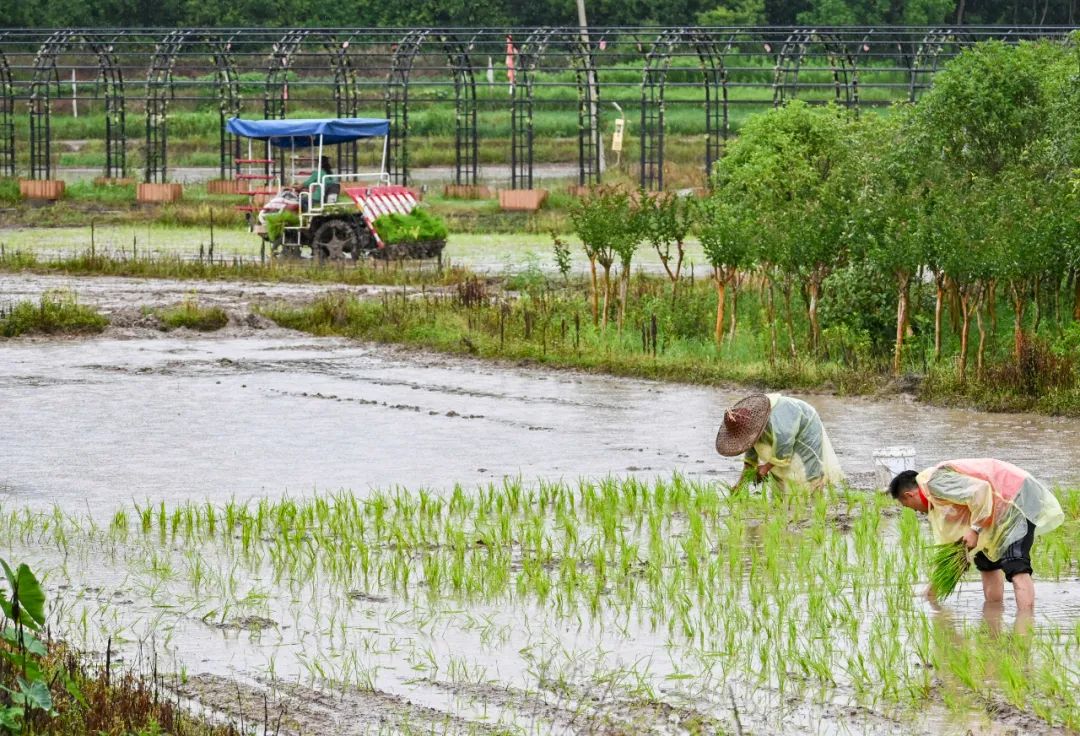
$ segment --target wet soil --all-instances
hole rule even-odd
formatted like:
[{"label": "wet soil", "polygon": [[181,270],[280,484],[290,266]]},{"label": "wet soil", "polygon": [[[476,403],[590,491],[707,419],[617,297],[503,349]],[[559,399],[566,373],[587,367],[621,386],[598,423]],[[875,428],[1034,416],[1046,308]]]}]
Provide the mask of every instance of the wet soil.
[{"label": "wet soil", "polygon": [[344,291],[358,298],[377,298],[387,291],[401,293],[402,287],[373,285],[353,286],[310,284],[178,280],[95,276],[70,276],[46,274],[0,273],[0,303],[13,303],[24,300],[35,300],[49,291],[63,291],[75,294],[80,302],[104,312],[123,326],[143,310],[174,305],[195,297],[202,306],[219,306],[237,315],[238,319],[246,319],[254,305],[270,302],[296,304],[306,303],[327,292]]},{"label": "wet soil", "polygon": [[[375,733],[437,733],[449,736],[491,736],[508,733],[607,736],[666,736],[670,734],[758,734],[797,733],[801,722],[808,729],[802,733],[927,736],[961,735],[998,736],[1069,736],[1070,731],[1049,725],[994,698],[986,698],[984,711],[960,717],[950,714],[933,698],[925,706],[921,722],[859,705],[813,703],[810,699],[734,683],[692,704],[673,692],[660,692],[650,697],[614,698],[603,684],[582,688],[559,683],[532,692],[493,682],[467,683],[427,680],[421,684],[450,698],[445,704],[471,716],[462,716],[381,690],[350,689],[329,691],[266,678],[249,681],[201,673],[166,687],[206,711],[236,724],[281,736],[324,733],[346,736]],[[755,706],[755,700],[772,703],[766,709]]]}]

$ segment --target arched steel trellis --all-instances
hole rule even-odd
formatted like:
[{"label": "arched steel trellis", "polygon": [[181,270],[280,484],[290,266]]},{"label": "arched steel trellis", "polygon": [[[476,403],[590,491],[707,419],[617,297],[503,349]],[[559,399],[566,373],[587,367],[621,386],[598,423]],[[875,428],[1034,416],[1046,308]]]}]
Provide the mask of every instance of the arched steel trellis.
[{"label": "arched steel trellis", "polygon": [[126,119],[123,72],[115,56],[114,41],[110,39],[103,43],[93,41],[91,45],[99,61],[99,77],[103,90],[105,121],[105,162],[104,175],[108,178],[121,178],[125,176],[127,168],[125,123]]},{"label": "arched steel trellis", "polygon": [[[282,119],[286,118],[289,94],[288,88],[290,71],[293,56],[311,32],[306,30],[289,30],[273,47],[268,62],[264,92],[263,119]],[[265,145],[265,161],[277,160],[277,176],[281,184],[286,184],[287,168],[284,164],[285,151],[273,148],[268,141]],[[266,176],[270,176],[269,164],[266,165]]]},{"label": "arched steel trellis", "polygon": [[515,49],[512,35],[507,35],[507,58],[512,62],[513,78],[511,85],[511,189],[533,189],[534,153],[534,90],[535,72],[555,30],[548,28],[541,28],[532,32],[520,49]]},{"label": "arched steel trellis", "polygon": [[443,35],[441,41],[453,74],[455,97],[455,185],[476,185],[478,170],[477,113],[476,84],[470,53],[474,46],[474,37],[466,41],[460,37],[449,35]]},{"label": "arched steel trellis", "polygon": [[705,155],[704,160],[706,177],[710,176],[715,162],[719,160],[723,152],[723,146],[729,134],[729,115],[728,76],[724,60],[725,48],[731,48],[731,38],[723,45],[714,35],[693,30],[688,39],[696,51],[702,72],[705,98]]},{"label": "arched steel trellis", "polygon": [[211,51],[214,65],[220,129],[219,134],[220,151],[219,156],[219,175],[221,179],[231,178],[239,173],[239,166],[236,162],[241,156],[240,141],[227,130],[226,119],[240,115],[241,101],[238,78],[232,60],[232,47],[235,36],[231,36],[224,40],[211,40]]},{"label": "arched steel trellis", "polygon": [[[832,79],[834,103],[850,108],[858,105],[858,74],[855,58],[843,42],[835,34],[811,30],[791,34],[785,41],[777,57],[773,83],[774,105],[778,106],[794,96],[799,88],[799,75],[806,58],[813,56],[815,47],[820,48],[828,63]],[[820,86],[820,83],[810,82],[811,86]]]},{"label": "arched steel trellis", "polygon": [[55,84],[58,92],[59,82],[57,75],[56,57],[75,33],[69,31],[57,31],[48,37],[38,50],[34,59],[33,76],[30,88],[29,104],[30,122],[30,179],[51,179],[51,97],[50,84]]},{"label": "arched steel trellis", "polygon": [[658,36],[646,54],[642,82],[640,117],[640,183],[643,188],[652,190],[663,189],[665,93],[668,72],[670,68],[673,50],[680,41],[683,34],[680,29],[667,29]]},{"label": "arched steel trellis", "polygon": [[[89,47],[97,60],[97,78],[102,90],[105,121],[105,160],[104,173],[106,177],[123,177],[126,169],[125,96],[122,68],[115,57],[112,39],[88,36],[72,31],[58,31],[50,36],[39,48],[35,56],[29,103],[30,109],[30,179],[51,178],[51,144],[52,86],[56,87],[59,96],[59,79],[57,67],[57,57],[66,50],[79,45]],[[12,152],[15,142],[11,139]]]},{"label": "arched steel trellis", "polygon": [[[11,70],[2,48],[0,48],[0,174],[11,177],[15,175],[15,145],[14,122],[14,105],[15,95]],[[1,39],[7,34],[0,34]]]},{"label": "arched steel trellis", "polygon": [[719,159],[729,131],[728,78],[724,60],[725,43],[711,34],[694,29],[669,29],[658,36],[646,54],[641,93],[641,111],[640,186],[648,190],[663,190],[665,150],[664,145],[666,107],[664,97],[673,54],[679,45],[689,45],[696,54],[703,87],[705,119],[705,134],[704,169],[706,177],[710,174],[714,163]]},{"label": "arched steel trellis", "polygon": [[[334,78],[334,93],[335,109],[337,117],[358,117],[358,93],[356,72],[348,52],[353,39],[351,34],[342,40],[326,36],[322,41],[322,46],[330,57]],[[337,170],[342,170],[346,167],[356,171],[358,163],[358,143],[352,142],[338,147]]]},{"label": "arched steel trellis", "polygon": [[[67,71],[78,80],[96,63],[96,81],[89,95],[104,115],[104,168],[106,176],[123,176],[130,158],[124,131],[127,86],[144,69],[146,126],[145,179],[162,182],[167,176],[170,108],[216,109],[221,127],[219,172],[223,178],[239,175],[240,146],[224,130],[225,119],[241,112],[241,79],[263,74],[263,117],[280,118],[296,103],[343,117],[365,115],[364,104],[382,104],[391,123],[387,166],[396,183],[410,179],[409,138],[415,133],[409,117],[418,104],[449,107],[450,88],[454,96],[454,182],[478,184],[482,140],[507,111],[505,98],[478,90],[486,63],[491,88],[505,51],[511,125],[508,180],[515,189],[535,184],[535,135],[541,120],[537,110],[567,113],[549,122],[552,132],[569,123],[576,106],[577,181],[582,185],[598,182],[602,166],[599,95],[631,108],[638,103],[641,125],[629,137],[640,136],[641,184],[652,189],[670,184],[665,166],[674,110],[704,109],[706,119],[694,121],[687,135],[704,133],[706,170],[721,156],[733,109],[764,108],[798,98],[815,103],[834,101],[854,109],[901,99],[916,99],[943,63],[968,45],[990,38],[1011,41],[1052,38],[1063,42],[1071,29],[963,27],[919,28],[592,28],[587,31],[572,27],[524,29],[163,29],[57,30],[7,29],[0,31],[0,175],[16,172],[18,161],[28,161],[31,178],[52,176],[53,115],[67,94]],[[355,168],[359,152],[338,149],[339,168]],[[16,108],[30,111],[29,129],[15,123]],[[577,99],[564,96],[558,88],[574,89]],[[638,69],[636,80],[625,77],[627,69]],[[484,171],[489,181],[506,175]]]},{"label": "arched steel trellis", "polygon": [[192,32],[185,30],[171,31],[161,42],[156,44],[147,75],[145,108],[146,112],[146,137],[144,181],[148,183],[167,181],[168,104],[174,93],[173,72],[177,57]]},{"label": "arched steel trellis", "polygon": [[922,90],[929,86],[931,78],[937,71],[944,48],[949,44],[968,45],[964,40],[960,31],[953,29],[934,29],[922,37],[918,44],[911,62],[909,80],[909,100],[913,102],[917,99]]},{"label": "arched steel trellis", "polygon": [[420,29],[408,33],[394,48],[384,93],[386,116],[390,122],[387,166],[391,180],[397,184],[407,184],[409,168],[408,143],[409,128],[408,115],[410,74],[421,46],[431,33],[430,29]]},{"label": "arched steel trellis", "polygon": [[587,34],[583,34],[577,41],[572,43],[572,63],[574,67],[578,96],[578,186],[586,186],[599,183],[601,176],[601,147],[599,122],[600,90],[593,50]]}]

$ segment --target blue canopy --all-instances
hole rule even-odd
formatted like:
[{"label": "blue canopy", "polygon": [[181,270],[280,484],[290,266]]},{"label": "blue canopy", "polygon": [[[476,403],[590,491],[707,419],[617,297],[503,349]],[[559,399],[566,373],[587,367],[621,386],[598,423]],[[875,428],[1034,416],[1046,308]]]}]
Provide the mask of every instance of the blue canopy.
[{"label": "blue canopy", "polygon": [[325,144],[334,144],[354,141],[360,139],[387,136],[389,131],[389,121],[385,119],[366,118],[295,119],[273,120],[245,120],[234,117],[227,120],[227,130],[234,135],[261,140],[269,140],[273,145],[281,147],[305,147],[316,145],[321,135]]}]

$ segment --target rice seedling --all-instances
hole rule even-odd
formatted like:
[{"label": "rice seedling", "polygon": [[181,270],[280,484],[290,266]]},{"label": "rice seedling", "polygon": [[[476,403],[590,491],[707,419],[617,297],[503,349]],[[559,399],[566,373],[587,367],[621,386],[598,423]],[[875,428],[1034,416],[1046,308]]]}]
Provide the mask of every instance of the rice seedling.
[{"label": "rice seedling", "polygon": [[952,594],[971,564],[966,547],[960,539],[950,543],[935,545],[930,549],[930,589],[936,600],[945,600]]},{"label": "rice seedling", "polygon": [[[485,687],[488,680],[524,682],[538,692],[560,692],[563,703],[590,714],[636,692],[662,699],[688,675],[748,677],[764,692],[919,711],[928,697],[952,699],[960,707],[983,683],[1009,680],[999,690],[1027,712],[1068,723],[1080,710],[1066,688],[1080,685],[1072,660],[1080,651],[1080,626],[1040,629],[1022,667],[957,653],[944,644],[951,635],[977,652],[985,634],[963,622],[952,635],[938,634],[915,597],[918,573],[931,557],[914,516],[886,517],[884,499],[843,489],[785,496],[729,496],[723,487],[676,477],[648,481],[615,479],[532,485],[517,479],[443,493],[394,489],[361,495],[343,492],[290,499],[139,505],[101,525],[76,515],[0,510],[0,540],[10,546],[47,542],[49,549],[63,549],[70,565],[53,564],[50,580],[61,585],[83,570],[119,571],[136,605],[105,614],[100,593],[73,594],[56,623],[78,640],[100,641],[101,632],[139,642],[156,630],[156,647],[177,646],[202,616],[197,631],[226,633],[254,667],[326,686],[423,688],[455,679],[460,687]],[[1080,570],[1076,546],[1054,544],[1063,577]],[[247,615],[267,618],[277,625],[258,632],[235,628]],[[619,652],[662,651],[666,656],[635,665]],[[930,672],[949,672],[944,694],[929,688]],[[535,663],[537,651],[552,659],[542,670]],[[594,692],[604,703],[580,700],[582,692]],[[1057,532],[1073,539],[1076,521]]]}]

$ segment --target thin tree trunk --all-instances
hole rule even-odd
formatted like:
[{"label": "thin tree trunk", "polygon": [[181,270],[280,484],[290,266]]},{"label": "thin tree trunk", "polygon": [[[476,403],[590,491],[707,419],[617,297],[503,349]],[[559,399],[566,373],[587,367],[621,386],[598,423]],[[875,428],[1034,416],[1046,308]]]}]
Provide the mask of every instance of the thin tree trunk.
[{"label": "thin tree trunk", "polygon": [[721,346],[723,333],[724,321],[725,297],[727,282],[723,269],[714,266],[714,272],[713,277],[717,295],[717,305],[714,338],[718,348]]},{"label": "thin tree trunk", "polygon": [[628,295],[629,279],[629,264],[623,264],[623,272],[621,273],[620,286],[621,295],[620,297],[618,330],[621,335],[625,318],[626,307]]},{"label": "thin tree trunk", "polygon": [[895,376],[900,376],[904,337],[907,329],[909,295],[908,288],[910,280],[910,276],[906,274],[901,274],[898,279],[898,304],[895,345],[893,365],[893,372]]},{"label": "thin tree trunk", "polygon": [[959,295],[962,313],[962,320],[960,332],[961,340],[961,344],[958,368],[959,376],[961,383],[966,382],[966,375],[968,351],[970,320],[970,312],[968,308],[969,298],[962,293]]},{"label": "thin tree trunk", "polygon": [[982,315],[983,309],[976,305],[975,311],[979,338],[977,357],[976,375],[978,380],[982,382],[984,375],[984,360],[985,352],[986,332]]},{"label": "thin tree trunk", "polygon": [[959,291],[959,286],[949,279],[946,288],[946,292],[953,332],[959,332],[961,328],[962,314],[964,310]]},{"label": "thin tree trunk", "polygon": [[775,363],[778,351],[778,340],[775,315],[775,305],[772,285],[770,280],[767,277],[763,279],[763,300],[766,305],[766,315],[769,327],[770,341],[770,363]]},{"label": "thin tree trunk", "polygon": [[1074,276],[1074,304],[1073,319],[1080,322],[1080,273],[1076,273]]},{"label": "thin tree trunk", "polygon": [[782,290],[784,296],[785,312],[785,319],[788,330],[790,357],[794,360],[797,356],[797,351],[795,343],[795,333],[793,320],[792,301],[792,291],[793,287],[789,278],[785,278],[785,284]]},{"label": "thin tree trunk", "polygon": [[728,339],[729,345],[733,343],[736,331],[737,304],[739,291],[739,276],[737,271],[734,271],[734,275],[731,284],[731,308],[729,311],[729,318]]},{"label": "thin tree trunk", "polygon": [[964,21],[964,15],[966,3],[966,0],[960,0],[957,8],[956,19],[956,25],[963,25]]},{"label": "thin tree trunk", "polygon": [[1010,284],[1014,311],[1014,357],[1019,358],[1022,345],[1023,321],[1025,306],[1026,306],[1024,297],[1026,296],[1023,292],[1022,285],[1015,282]]},{"label": "thin tree trunk", "polygon": [[677,270],[675,273],[669,266],[670,256],[666,256],[662,254],[658,245],[656,248],[664,269],[669,279],[674,283],[677,279]]},{"label": "thin tree trunk", "polygon": [[809,296],[808,303],[808,318],[810,326],[810,345],[812,354],[816,356],[818,352],[818,348],[820,340],[820,329],[817,317],[817,313],[820,291],[820,284],[817,276],[812,276],[808,285]]},{"label": "thin tree trunk", "polygon": [[986,308],[990,323],[990,330],[991,334],[996,334],[997,328],[996,299],[996,290],[997,282],[994,280],[990,280],[984,293],[987,301]]},{"label": "thin tree trunk", "polygon": [[934,332],[934,354],[935,362],[940,361],[941,355],[942,331],[942,315],[945,292],[944,283],[944,274],[937,274],[935,277],[936,291]]},{"label": "thin tree trunk", "polygon": [[599,320],[599,308],[598,279],[596,267],[596,259],[591,257],[589,260],[590,264],[591,280],[591,294],[592,312],[594,327],[598,326]]},{"label": "thin tree trunk", "polygon": [[601,331],[606,332],[609,315],[609,300],[611,288],[610,279],[610,266],[604,266],[604,277],[603,282],[604,288],[602,312],[601,323]]},{"label": "thin tree trunk", "polygon": [[1041,279],[1036,277],[1033,284],[1033,290],[1034,294],[1033,301],[1034,314],[1033,329],[1033,335],[1038,333],[1042,316],[1041,301],[1041,291],[1040,287]]}]

